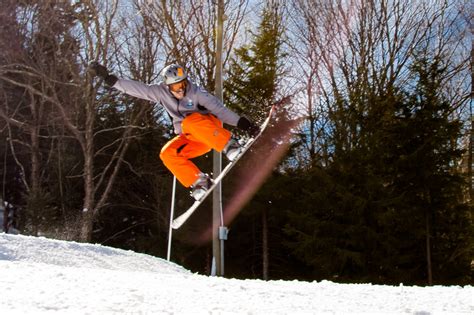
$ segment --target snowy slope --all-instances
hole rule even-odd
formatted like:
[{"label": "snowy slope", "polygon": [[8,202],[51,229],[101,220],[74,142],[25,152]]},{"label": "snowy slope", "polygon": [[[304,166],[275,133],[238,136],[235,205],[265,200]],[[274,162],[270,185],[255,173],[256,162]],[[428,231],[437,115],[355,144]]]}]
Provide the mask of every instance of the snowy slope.
[{"label": "snowy slope", "polygon": [[361,313],[384,314],[474,314],[474,286],[432,287],[383,286],[366,284],[337,284],[327,281],[318,282],[239,280],[210,277],[194,274],[175,264],[150,256],[97,245],[85,244],[14,235],[0,234],[0,314],[235,314],[346,314]]}]

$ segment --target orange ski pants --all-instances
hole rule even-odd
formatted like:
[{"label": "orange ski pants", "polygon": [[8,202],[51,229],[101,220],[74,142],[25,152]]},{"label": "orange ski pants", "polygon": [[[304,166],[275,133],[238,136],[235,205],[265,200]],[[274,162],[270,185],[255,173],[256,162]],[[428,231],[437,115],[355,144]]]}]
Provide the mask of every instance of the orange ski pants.
[{"label": "orange ski pants", "polygon": [[201,171],[190,159],[203,155],[213,149],[221,153],[231,136],[230,131],[224,129],[221,121],[213,115],[207,114],[193,113],[185,118],[181,123],[182,133],[171,140],[163,147],[160,153],[160,158],[164,164],[176,177],[183,186],[190,187],[197,179]]}]

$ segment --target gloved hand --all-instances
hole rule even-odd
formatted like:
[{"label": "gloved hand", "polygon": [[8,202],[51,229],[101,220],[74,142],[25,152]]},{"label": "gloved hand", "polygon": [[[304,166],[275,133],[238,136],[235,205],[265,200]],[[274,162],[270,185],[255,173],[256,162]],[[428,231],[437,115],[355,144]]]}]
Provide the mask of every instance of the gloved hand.
[{"label": "gloved hand", "polygon": [[106,67],[102,65],[97,62],[91,62],[89,66],[89,70],[95,75],[100,77],[104,79],[105,83],[110,86],[112,86],[117,82],[118,78],[114,75],[109,74],[109,73]]},{"label": "gloved hand", "polygon": [[237,124],[237,127],[242,130],[246,132],[249,136],[254,137],[260,132],[260,128],[255,124],[247,118],[242,116],[239,120]]}]

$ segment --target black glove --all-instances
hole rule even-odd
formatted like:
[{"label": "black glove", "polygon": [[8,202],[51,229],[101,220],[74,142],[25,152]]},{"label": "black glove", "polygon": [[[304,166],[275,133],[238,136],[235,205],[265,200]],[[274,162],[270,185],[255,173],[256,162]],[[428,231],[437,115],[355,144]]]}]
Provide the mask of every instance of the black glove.
[{"label": "black glove", "polygon": [[105,83],[110,86],[112,86],[117,82],[118,78],[114,75],[109,74],[109,73],[106,67],[102,65],[97,62],[91,62],[89,66],[90,71],[95,75],[100,77],[104,79]]},{"label": "black glove", "polygon": [[255,124],[245,117],[241,117],[238,122],[237,125],[238,128],[246,132],[249,136],[253,137],[257,136],[260,131],[260,128]]}]

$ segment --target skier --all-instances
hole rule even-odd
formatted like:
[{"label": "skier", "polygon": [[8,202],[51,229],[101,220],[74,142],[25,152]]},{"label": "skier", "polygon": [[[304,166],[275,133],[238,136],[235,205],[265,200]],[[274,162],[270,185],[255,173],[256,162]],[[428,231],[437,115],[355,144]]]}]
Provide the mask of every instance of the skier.
[{"label": "skier", "polygon": [[229,130],[223,128],[223,123],[236,126],[251,136],[256,136],[261,129],[247,118],[239,115],[225,107],[220,100],[195,84],[188,78],[184,68],[176,64],[167,65],[161,72],[163,81],[157,84],[148,85],[140,82],[120,78],[110,73],[106,67],[96,62],[90,63],[90,68],[95,75],[103,78],[106,84],[122,92],[135,97],[159,103],[163,106],[172,119],[175,132],[177,136],[170,140],[161,150],[160,157],[166,167],[174,174],[181,184],[187,188],[191,187],[191,194],[196,200],[200,200],[213,183],[208,174],[202,172],[190,159],[203,155],[213,149],[219,152],[223,152],[230,161],[236,158],[243,148]]}]

